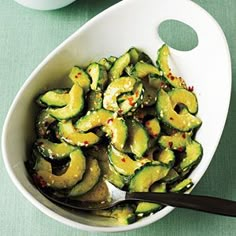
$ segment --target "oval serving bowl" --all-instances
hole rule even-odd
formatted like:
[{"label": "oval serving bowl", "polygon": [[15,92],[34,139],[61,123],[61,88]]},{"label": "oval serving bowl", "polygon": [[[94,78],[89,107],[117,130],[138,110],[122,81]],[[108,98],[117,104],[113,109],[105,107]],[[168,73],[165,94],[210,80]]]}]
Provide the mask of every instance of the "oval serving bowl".
[{"label": "oval serving bowl", "polygon": [[166,207],[160,211],[133,224],[121,227],[114,219],[107,219],[82,212],[69,211],[54,204],[39,193],[31,182],[24,165],[24,162],[29,154],[34,137],[34,121],[36,112],[34,102],[36,96],[47,89],[63,86],[62,81],[68,74],[71,67],[77,64],[82,66],[100,58],[112,55],[118,56],[133,46],[140,48],[155,60],[157,50],[163,43],[157,33],[158,25],[165,20],[170,19],[177,20],[189,25],[198,33],[198,46],[190,51],[184,52],[171,49],[171,56],[175,62],[174,70],[185,79],[188,85],[194,85],[194,90],[197,95],[199,103],[199,109],[198,116],[202,119],[203,124],[198,133],[196,138],[203,146],[204,154],[201,162],[190,176],[196,185],[206,171],[216,149],[225,124],[229,105],[231,89],[231,67],[229,51],[225,37],[219,26],[209,14],[194,3],[188,0],[173,1],[169,0],[149,0],[148,5],[146,0],[127,0],[119,3],[100,14],[88,22],[59,46],[34,70],[18,93],[8,113],[3,130],[2,146],[4,161],[9,174],[13,182],[25,197],[40,210],[49,216],[65,224],[84,230],[92,231],[113,232],[132,230],[152,223],[160,219],[172,211],[173,207]]}]

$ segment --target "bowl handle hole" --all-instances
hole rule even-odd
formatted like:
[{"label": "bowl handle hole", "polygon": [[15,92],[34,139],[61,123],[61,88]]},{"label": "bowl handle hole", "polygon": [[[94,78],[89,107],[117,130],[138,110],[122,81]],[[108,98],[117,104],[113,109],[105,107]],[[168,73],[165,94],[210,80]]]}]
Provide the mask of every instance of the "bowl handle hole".
[{"label": "bowl handle hole", "polygon": [[198,36],[195,30],[190,26],[180,21],[171,19],[169,19],[164,21],[159,24],[158,29],[158,34],[162,41],[166,43],[169,46],[177,50],[182,51],[188,51],[192,50],[198,46]]}]

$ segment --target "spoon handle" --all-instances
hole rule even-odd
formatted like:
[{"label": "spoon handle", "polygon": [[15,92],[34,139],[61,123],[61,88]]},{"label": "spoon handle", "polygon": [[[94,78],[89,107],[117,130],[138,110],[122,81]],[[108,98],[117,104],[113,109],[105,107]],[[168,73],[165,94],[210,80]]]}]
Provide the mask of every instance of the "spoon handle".
[{"label": "spoon handle", "polygon": [[173,193],[157,193],[141,192],[143,193],[138,192],[134,192],[132,193],[127,193],[126,196],[126,200],[135,200],[151,202],[175,207],[186,208],[205,212],[234,217],[236,216],[236,202],[234,201],[207,196],[200,196],[187,194]]}]

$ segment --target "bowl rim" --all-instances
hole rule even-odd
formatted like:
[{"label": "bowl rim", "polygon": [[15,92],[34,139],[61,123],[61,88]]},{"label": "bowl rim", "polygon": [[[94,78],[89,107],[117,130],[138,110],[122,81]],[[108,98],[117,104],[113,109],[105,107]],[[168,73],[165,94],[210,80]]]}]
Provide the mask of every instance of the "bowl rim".
[{"label": "bowl rim", "polygon": [[[36,67],[23,84],[16,95],[11,105],[4,122],[2,134],[2,140],[1,144],[2,148],[3,160],[8,173],[12,181],[25,198],[30,202],[38,209],[45,214],[54,219],[62,223],[75,228],[92,232],[119,232],[132,230],[147,226],[157,221],[165,216],[171,212],[175,208],[170,206],[165,207],[159,214],[158,216],[153,215],[148,217],[142,221],[139,221],[129,225],[121,226],[108,227],[100,226],[92,226],[80,223],[69,219],[56,213],[45,206],[40,202],[33,197],[31,193],[26,190],[21,183],[16,177],[8,160],[8,155],[6,149],[6,145],[7,141],[6,138],[8,127],[10,124],[9,120],[16,106],[17,102],[25,90],[34,78],[43,67],[47,64],[50,59],[54,57],[58,50],[62,49],[67,43],[71,41],[75,38],[81,33],[86,30],[86,28],[107,14],[115,8],[119,8],[125,4],[129,1],[135,2],[135,0],[126,0],[117,3],[105,10],[100,13],[92,18],[78,29],[58,46],[46,56],[40,64]],[[218,29],[221,34],[226,47],[228,52],[228,63],[230,66],[230,70],[229,74],[231,79],[229,84],[228,95],[229,100],[225,107],[225,119],[223,123],[223,128],[225,125],[227,116],[229,108],[231,95],[232,80],[231,63],[231,59],[227,42],[226,38],[223,31],[219,25],[213,17],[205,10],[194,2],[187,0],[181,0],[187,2],[195,7],[199,8],[204,14],[207,14]],[[212,159],[221,138],[222,132],[215,144],[214,150],[208,163],[201,169],[200,173],[202,173],[200,177],[196,178],[196,182],[189,192],[190,193],[205,173]]]}]

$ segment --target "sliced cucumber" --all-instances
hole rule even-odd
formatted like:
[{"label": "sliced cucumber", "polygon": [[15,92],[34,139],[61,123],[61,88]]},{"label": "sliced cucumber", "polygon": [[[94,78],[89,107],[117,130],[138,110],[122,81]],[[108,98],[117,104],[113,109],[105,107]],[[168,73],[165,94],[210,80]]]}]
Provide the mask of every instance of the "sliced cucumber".
[{"label": "sliced cucumber", "polygon": [[196,128],[200,126],[202,122],[201,121],[198,117],[194,116],[189,113],[181,114],[179,114],[173,109],[172,104],[170,98],[166,92],[162,89],[158,92],[158,96],[156,106],[157,111],[159,119],[170,126],[181,131],[188,131],[194,128]]},{"label": "sliced cucumber", "polygon": [[151,119],[145,122],[145,126],[149,135],[154,138],[155,138],[159,137],[161,130],[160,124],[157,118],[152,118],[154,119]]},{"label": "sliced cucumber", "polygon": [[128,155],[124,153],[119,151],[112,146],[110,146],[108,154],[110,162],[117,172],[121,174],[126,176],[130,176],[134,174],[135,170],[139,168],[146,163],[150,161],[149,160],[143,158],[143,159],[139,161],[135,161],[131,159]]},{"label": "sliced cucumber", "polygon": [[85,132],[93,128],[100,126],[104,126],[106,131],[109,136],[110,134],[111,142],[118,150],[122,150],[125,144],[127,137],[127,127],[125,122],[122,118],[116,117],[116,114],[112,112],[108,111],[104,109],[101,109],[96,111],[90,112],[86,115],[78,120],[76,124],[76,128],[81,131]]},{"label": "sliced cucumber", "polygon": [[174,182],[180,178],[180,176],[177,171],[174,171],[176,170],[172,168],[171,170],[170,168],[170,170],[166,176],[167,177],[164,177],[162,181],[164,181],[166,183],[170,184]]},{"label": "sliced cucumber", "polygon": [[160,162],[165,164],[171,167],[173,167],[173,166],[175,162],[175,156],[173,151],[168,148],[164,148],[166,149],[162,150],[158,158],[158,162],[159,160]]},{"label": "sliced cucumber", "polygon": [[37,102],[38,104],[44,107],[46,106],[61,107],[65,106],[68,104],[69,100],[70,97],[68,93],[68,89],[56,89],[48,91],[47,92],[43,94],[38,97]]},{"label": "sliced cucumber", "polygon": [[82,110],[84,106],[84,103],[83,90],[78,84],[74,84],[71,89],[69,93],[70,98],[68,104],[64,107],[55,109],[49,108],[48,111],[49,114],[59,120],[66,120],[74,117],[78,115]]},{"label": "sliced cucumber", "polygon": [[172,187],[170,190],[170,192],[184,192],[192,187],[193,183],[191,179],[190,178],[186,178],[188,179],[185,179],[178,183],[173,186]]},{"label": "sliced cucumber", "polygon": [[91,82],[88,74],[81,68],[77,66],[74,66],[71,70],[70,75],[69,73],[69,77],[73,82],[78,84],[84,91],[84,93],[86,93],[88,92],[90,88],[90,84]]},{"label": "sliced cucumber", "polygon": [[46,184],[46,186],[57,189],[71,188],[72,187],[80,180],[81,180],[84,174],[86,167],[86,163],[85,158],[81,150],[79,149],[78,149],[70,153],[70,163],[68,168],[65,173],[59,176],[52,173],[52,170],[51,163],[47,161],[43,158],[40,158],[37,162],[35,169],[37,176],[43,180]]},{"label": "sliced cucumber", "polygon": [[129,53],[126,53],[124,54],[116,60],[115,61],[109,72],[109,79],[112,81],[117,79],[120,78],[126,66],[127,67],[130,63],[130,57]]},{"label": "sliced cucumber", "polygon": [[86,147],[92,145],[96,143],[100,140],[98,136],[92,132],[84,133],[77,131],[73,125],[71,120],[70,120],[66,122],[59,122],[58,124],[59,130],[59,134],[61,137],[61,139],[68,143],[72,145],[80,146],[84,146]]},{"label": "sliced cucumber", "polygon": [[189,169],[193,166],[197,164],[201,159],[203,152],[203,150],[201,144],[196,141],[191,140],[193,141],[189,142],[187,146],[186,147],[186,157],[182,160],[180,164],[180,168],[183,172]]},{"label": "sliced cucumber", "polygon": [[158,51],[157,65],[158,65],[161,71],[163,71],[163,74],[165,78],[168,82],[168,83],[174,87],[179,88],[186,88],[186,84],[184,80],[180,77],[178,77],[174,75],[171,73],[171,69],[169,67],[168,60],[170,52],[168,47],[165,43]]},{"label": "sliced cucumber", "polygon": [[121,94],[133,91],[136,83],[137,82],[135,78],[131,77],[122,77],[115,80],[109,84],[104,94],[103,107],[108,110],[116,112],[118,112],[121,114],[123,114],[123,112],[120,108],[117,102],[117,99]]},{"label": "sliced cucumber", "polygon": [[56,119],[51,116],[48,112],[47,110],[41,110],[40,114],[38,116],[36,123],[36,129],[38,136],[38,137],[43,138],[47,138],[50,132],[49,127]]},{"label": "sliced cucumber", "polygon": [[97,110],[102,108],[103,100],[103,94],[99,91],[90,90],[92,91],[88,92],[87,97],[87,108],[90,112],[91,111]]},{"label": "sliced cucumber", "polygon": [[105,67],[106,71],[109,71],[112,66],[113,63],[111,62],[106,58],[101,58],[98,62],[99,64]]},{"label": "sliced cucumber", "polygon": [[87,72],[90,76],[92,80],[92,82],[90,86],[92,90],[103,90],[106,86],[108,81],[108,77],[107,72],[105,67],[97,63],[93,63],[89,65],[87,69]]},{"label": "sliced cucumber", "polygon": [[148,135],[145,129],[140,123],[133,119],[129,119],[128,121],[127,119],[128,131],[128,138],[127,143],[131,150],[133,154],[134,154],[139,158],[141,158],[144,154],[146,151],[148,147],[148,143],[149,139]]},{"label": "sliced cucumber", "polygon": [[155,104],[157,99],[157,89],[153,87],[149,84],[149,81],[147,77],[146,77],[142,79],[143,87],[144,85],[144,90],[143,105],[146,106],[151,106]]},{"label": "sliced cucumber", "polygon": [[150,190],[149,189],[153,183],[162,179],[168,174],[169,170],[170,170],[168,166],[159,163],[151,162],[153,163],[148,163],[136,171],[130,182],[129,187],[130,192],[147,192]]},{"label": "sliced cucumber", "polygon": [[143,62],[139,61],[141,62],[137,62],[134,67],[132,73],[134,76],[139,78],[143,78],[150,74],[156,74],[160,76],[162,75],[161,71],[156,67],[150,64]]},{"label": "sliced cucumber", "polygon": [[53,160],[57,160],[65,158],[69,156],[71,152],[75,150],[75,147],[68,144],[64,142],[60,143],[54,143],[46,139],[37,139],[35,145],[40,153],[45,157],[46,157]]},{"label": "sliced cucumber", "polygon": [[101,172],[100,168],[96,159],[87,158],[86,163],[86,170],[84,174],[83,179],[73,187],[69,193],[68,197],[76,197],[84,194],[91,190],[98,182],[100,178],[101,174]]},{"label": "sliced cucumber", "polygon": [[172,107],[175,108],[177,104],[185,105],[190,113],[194,114],[197,113],[198,109],[198,104],[197,99],[194,93],[191,92],[185,89],[181,88],[175,88],[168,92],[172,105]]},{"label": "sliced cucumber", "polygon": [[[142,202],[138,203],[135,213],[138,215],[139,214],[147,215],[151,213],[154,213],[162,208],[162,205],[161,205],[157,203]],[[166,183],[162,183],[160,184],[153,184],[153,186],[151,188],[151,192],[157,192],[162,193],[166,192]]]}]

